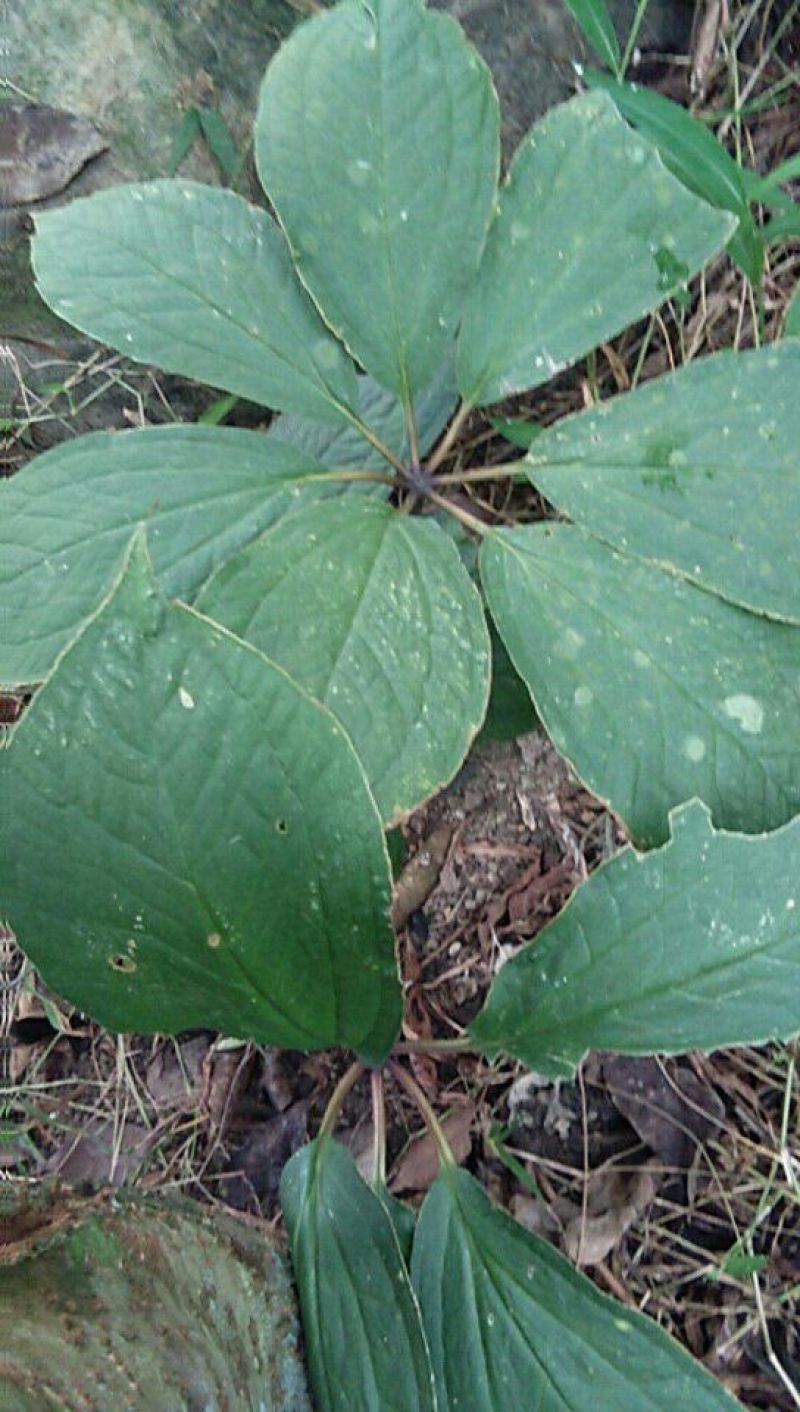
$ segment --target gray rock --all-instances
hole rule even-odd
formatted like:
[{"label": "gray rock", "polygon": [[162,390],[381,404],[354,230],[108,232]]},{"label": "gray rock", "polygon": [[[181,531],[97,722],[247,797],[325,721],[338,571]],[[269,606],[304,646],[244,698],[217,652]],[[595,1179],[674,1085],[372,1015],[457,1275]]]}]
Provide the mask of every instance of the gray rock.
[{"label": "gray rock", "polygon": [[[0,338],[52,342],[71,365],[87,356],[92,346],[54,317],[35,293],[29,263],[30,216],[40,209],[120,181],[166,176],[185,109],[199,101],[221,115],[238,151],[248,153],[259,84],[268,61],[297,19],[297,10],[283,0],[96,0],[58,0],[12,0],[3,10],[4,86],[0,88]],[[216,184],[222,176],[206,144],[198,140],[186,157],[181,174]],[[252,166],[245,163],[241,188],[247,196],[258,191]],[[60,380],[50,367],[47,379]]]},{"label": "gray rock", "polygon": [[[282,0],[117,0],[58,0],[11,0],[5,24],[10,82],[31,101],[64,109],[92,122],[112,150],[103,178],[146,179],[166,174],[184,109],[198,98],[218,109],[236,143],[243,149],[248,145],[259,85],[268,61],[297,18],[297,10]],[[185,174],[213,182],[220,177],[209,151],[199,142],[186,161]]]},{"label": "gray rock", "polygon": [[[576,90],[575,62],[599,64],[588,50],[564,0],[433,0],[434,4],[455,16],[491,68],[502,106],[504,153],[507,159],[534,121],[551,107],[571,96]],[[638,38],[641,50],[685,51],[689,43],[693,6],[685,0],[651,0]],[[636,11],[636,0],[608,0],[621,47],[627,38]]]}]

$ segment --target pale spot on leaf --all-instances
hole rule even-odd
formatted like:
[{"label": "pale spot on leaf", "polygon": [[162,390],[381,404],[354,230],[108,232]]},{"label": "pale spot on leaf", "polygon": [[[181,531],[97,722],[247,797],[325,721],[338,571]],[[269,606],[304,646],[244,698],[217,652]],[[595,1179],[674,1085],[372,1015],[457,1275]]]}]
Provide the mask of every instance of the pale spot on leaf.
[{"label": "pale spot on leaf", "polygon": [[556,644],[554,650],[558,657],[569,660],[575,659],[579,654],[581,648],[584,644],[585,640],[582,634],[569,627]]},{"label": "pale spot on leaf", "polygon": [[761,731],[764,720],[764,707],[755,697],[745,693],[737,693],[724,699],[723,708],[726,714],[737,722],[743,731],[749,734],[757,734]]},{"label": "pale spot on leaf", "polygon": [[694,762],[699,762],[705,757],[706,751],[706,745],[701,736],[691,734],[685,738],[683,747],[684,753],[688,759]]}]

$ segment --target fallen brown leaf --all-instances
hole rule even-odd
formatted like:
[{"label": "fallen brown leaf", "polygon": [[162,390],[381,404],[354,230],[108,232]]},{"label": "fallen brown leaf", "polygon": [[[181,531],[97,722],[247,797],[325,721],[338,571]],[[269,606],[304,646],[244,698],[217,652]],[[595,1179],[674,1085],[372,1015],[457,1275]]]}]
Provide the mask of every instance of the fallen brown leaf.
[{"label": "fallen brown leaf", "polygon": [[442,825],[431,833],[418,850],[406,863],[395,882],[391,914],[392,923],[397,930],[404,926],[411,914],[427,900],[437,883],[453,834],[452,825]]},{"label": "fallen brown leaf", "polygon": [[255,1051],[251,1045],[243,1045],[233,1049],[211,1049],[203,1063],[204,1102],[216,1140],[220,1140],[229,1126],[247,1082],[249,1071],[254,1059]]},{"label": "fallen brown leaf", "polygon": [[200,1089],[203,1067],[211,1042],[209,1037],[202,1035],[193,1037],[178,1046],[170,1042],[161,1046],[147,1065],[146,1082],[149,1093],[157,1109],[164,1111],[188,1111],[195,1106]]},{"label": "fallen brown leaf", "polygon": [[590,1193],[590,1214],[579,1213],[566,1223],[564,1230],[564,1246],[569,1257],[580,1266],[598,1265],[617,1244],[626,1231],[652,1202],[658,1188],[658,1177],[654,1169],[657,1164],[653,1161],[644,1164],[637,1172],[622,1174],[611,1169],[592,1181]]},{"label": "fallen brown leaf", "polygon": [[561,1230],[562,1224],[546,1202],[522,1193],[515,1193],[511,1200],[511,1212],[515,1219],[527,1230],[550,1239]]},{"label": "fallen brown leaf", "polygon": [[266,1094],[270,1102],[275,1109],[282,1112],[292,1104],[294,1097],[294,1087],[283,1052],[279,1048],[267,1047],[262,1052],[262,1083]]},{"label": "fallen brown leaf", "polygon": [[253,1127],[242,1144],[231,1156],[229,1164],[230,1175],[225,1177],[220,1184],[220,1193],[228,1204],[238,1209],[252,1211],[259,1215],[259,1206],[270,1204],[277,1195],[283,1169],[290,1158],[307,1139],[308,1100],[300,1100],[284,1111]]},{"label": "fallen brown leaf", "polygon": [[[426,1191],[436,1179],[439,1168],[438,1150],[432,1133],[427,1130],[411,1142],[396,1167],[389,1182],[389,1189],[396,1195],[409,1192]],[[471,1150],[471,1130],[475,1114],[475,1104],[467,1100],[453,1109],[441,1123],[442,1128],[455,1158],[459,1164],[465,1161]]]},{"label": "fallen brown leaf", "polygon": [[608,1056],[603,1063],[604,1078],[614,1103],[642,1140],[669,1166],[684,1170],[690,1167],[698,1146],[718,1131],[724,1118],[724,1106],[710,1085],[703,1084],[687,1066],[672,1062],[664,1063],[649,1057]]},{"label": "fallen brown leaf", "polygon": [[47,1161],[45,1171],[73,1184],[87,1182],[96,1185],[110,1183],[115,1186],[125,1185],[145,1160],[156,1140],[155,1132],[133,1121],[126,1121],[117,1129],[114,1123],[103,1119],[92,1119],[77,1134],[72,1134],[63,1141]]}]

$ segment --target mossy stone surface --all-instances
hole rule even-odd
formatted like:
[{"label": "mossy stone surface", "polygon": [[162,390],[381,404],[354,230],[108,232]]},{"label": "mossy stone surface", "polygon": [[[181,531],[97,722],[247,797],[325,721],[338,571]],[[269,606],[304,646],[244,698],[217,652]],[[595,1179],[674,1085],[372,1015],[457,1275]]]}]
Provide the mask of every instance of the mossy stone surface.
[{"label": "mossy stone surface", "polygon": [[[198,95],[219,109],[237,145],[247,145],[258,89],[266,64],[299,15],[285,0],[111,0],[58,0],[11,0],[5,22],[9,76],[18,91],[34,102],[68,110],[91,121],[110,145],[116,170],[129,180],[165,176],[184,108]],[[207,149],[199,142],[183,170],[199,179],[218,180],[218,171]]]},{"label": "mossy stone surface", "polygon": [[37,1412],[52,1406],[68,1412],[206,1412],[310,1412],[304,1369],[298,1351],[298,1324],[286,1261],[269,1229],[221,1213],[204,1211],[188,1202],[161,1203],[141,1197],[116,1195],[87,1200],[61,1199],[41,1209],[5,1211],[0,1256],[0,1403],[3,1412]]}]

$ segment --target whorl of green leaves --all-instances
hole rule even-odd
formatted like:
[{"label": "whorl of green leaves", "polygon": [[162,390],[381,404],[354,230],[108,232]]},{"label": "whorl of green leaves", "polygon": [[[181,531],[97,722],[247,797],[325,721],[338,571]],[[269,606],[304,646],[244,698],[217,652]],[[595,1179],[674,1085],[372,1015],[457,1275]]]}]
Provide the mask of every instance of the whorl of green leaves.
[{"label": "whorl of green leaves", "polygon": [[[478,520],[438,477],[466,412],[541,385],[671,297],[687,305],[691,278],[725,245],[756,281],[764,254],[751,203],[783,207],[783,192],[742,172],[706,131],[624,86],[619,46],[602,0],[570,4],[590,42],[615,72],[535,124],[498,186],[498,105],[489,73],[453,20],[415,0],[344,0],[296,29],[266,73],[254,134],[258,171],[275,217],[231,192],[173,180],[116,188],[38,216],[33,256],[40,293],[60,316],[121,352],[279,412],[267,434],[203,425],[88,437],[45,454],[0,487],[1,684],[38,689],[1,756],[0,902],[21,943],[50,985],[113,1028],[171,1032],[195,1025],[301,1050],[341,1045],[380,1065],[399,1032],[402,995],[389,920],[390,876],[384,833],[456,775],[491,706],[489,729],[518,729],[537,716],[586,784],[607,802],[637,844],[594,875],[540,939],[505,966],[469,1034],[487,1053],[509,1052],[552,1074],[570,1073],[587,1047],[675,1051],[792,1035],[800,1028],[797,823],[800,806],[800,348],[793,306],[780,345],[701,359],[547,429],[493,420],[528,455],[514,466],[547,500],[558,520],[500,527]],[[556,1255],[489,1207],[470,1176],[445,1168],[424,1206],[407,1268],[408,1224],[327,1137],[290,1163],[283,1187],[316,1396],[322,1409],[488,1412],[725,1409],[731,1399],[651,1324],[616,1309]],[[459,396],[460,418],[431,461]],[[482,531],[477,557],[463,520]]]}]

